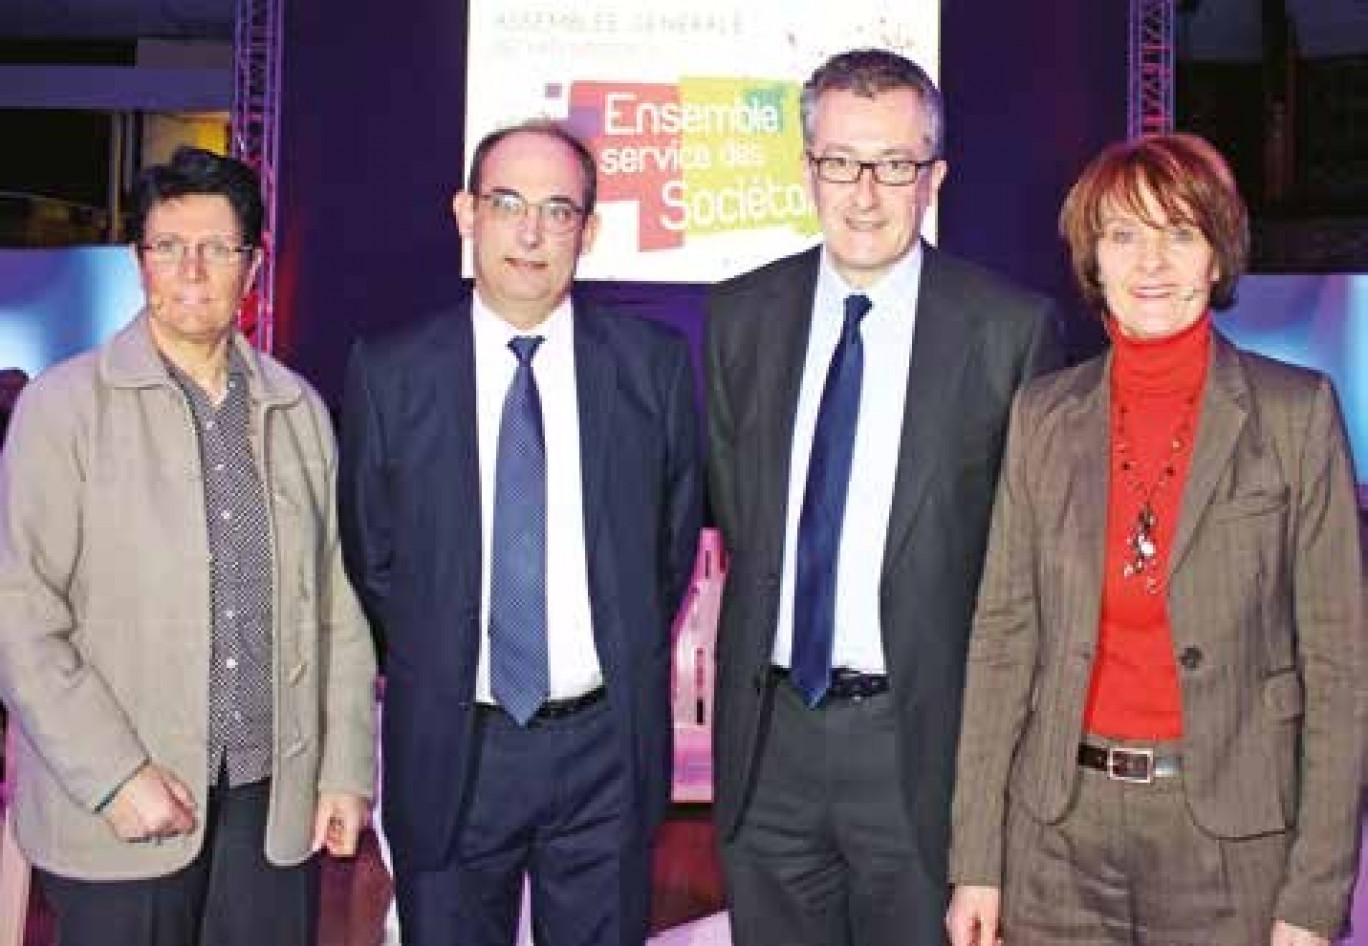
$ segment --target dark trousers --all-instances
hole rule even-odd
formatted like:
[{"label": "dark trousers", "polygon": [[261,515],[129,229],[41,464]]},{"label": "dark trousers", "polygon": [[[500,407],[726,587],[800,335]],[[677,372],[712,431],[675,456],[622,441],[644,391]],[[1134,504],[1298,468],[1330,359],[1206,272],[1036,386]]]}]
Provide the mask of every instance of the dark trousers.
[{"label": "dark trousers", "polygon": [[1060,943],[1099,946],[1243,946],[1269,942],[1276,897],[1286,873],[1291,834],[1279,833],[1234,840],[1210,836],[1193,822],[1185,799],[1181,776],[1158,779],[1146,786],[1112,781],[1104,772],[1081,768],[1075,799],[1066,817],[1056,824],[1041,823],[1019,804],[1008,805],[1003,886],[1003,934],[1011,946],[1055,946]]},{"label": "dark trousers", "polygon": [[538,946],[641,946],[647,935],[651,870],[649,839],[634,836],[631,812],[627,812],[628,779],[606,701],[561,720],[535,721],[524,729],[499,709],[480,709],[462,827],[448,862],[439,870],[412,870],[396,850],[396,888],[404,946],[513,946],[525,873],[530,877],[533,932]]},{"label": "dark trousers", "polygon": [[69,946],[314,946],[318,888],[316,858],[289,869],[272,866],[263,855],[270,782],[264,781],[236,788],[211,790],[207,807],[205,841],[197,857],[187,867],[166,876],[131,881],[86,881],[35,870],[36,881],[57,916],[59,943]]},{"label": "dark trousers", "polygon": [[901,790],[893,699],[888,693],[858,701],[835,702],[810,711],[787,682],[774,683],[755,784],[738,833],[721,847],[735,946],[937,946],[945,941],[943,917],[949,896],[945,882],[929,876],[914,843]]}]

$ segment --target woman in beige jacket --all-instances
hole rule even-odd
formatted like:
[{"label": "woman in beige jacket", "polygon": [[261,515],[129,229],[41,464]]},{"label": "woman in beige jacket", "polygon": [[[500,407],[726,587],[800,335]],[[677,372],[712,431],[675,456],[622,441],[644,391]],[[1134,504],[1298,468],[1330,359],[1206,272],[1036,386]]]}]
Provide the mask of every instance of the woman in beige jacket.
[{"label": "woman in beige jacket", "polygon": [[307,383],[247,343],[235,330],[235,313],[260,261],[261,205],[256,175],[242,163],[184,148],[168,164],[145,171],[135,196],[133,239],[147,301],[145,311],[103,347],[51,368],[32,383],[20,400],[0,464],[0,691],[17,727],[13,815],[19,840],[57,917],[64,946],[179,944],[313,944],[317,850],[350,855],[368,816],[373,783],[375,661],[370,636],[342,569],[334,512],[334,443],[326,409]]}]

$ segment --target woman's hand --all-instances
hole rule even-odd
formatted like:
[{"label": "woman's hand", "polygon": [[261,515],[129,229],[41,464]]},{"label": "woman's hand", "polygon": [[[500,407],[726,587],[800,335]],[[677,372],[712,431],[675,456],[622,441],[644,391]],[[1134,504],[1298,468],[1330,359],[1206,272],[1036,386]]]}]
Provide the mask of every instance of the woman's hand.
[{"label": "woman's hand", "polygon": [[101,813],[120,839],[130,842],[157,842],[173,836],[192,832],[196,825],[196,805],[188,787],[170,771],[150,762],[145,764],[119,788]]},{"label": "woman's hand", "polygon": [[312,848],[315,853],[325,846],[331,856],[341,858],[355,856],[360,835],[369,822],[370,804],[367,799],[354,794],[325,792],[320,795],[316,813]]},{"label": "woman's hand", "polygon": [[996,946],[1002,942],[999,933],[999,920],[1001,896],[1000,888],[995,887],[962,885],[955,888],[946,916],[946,926],[952,946]]}]

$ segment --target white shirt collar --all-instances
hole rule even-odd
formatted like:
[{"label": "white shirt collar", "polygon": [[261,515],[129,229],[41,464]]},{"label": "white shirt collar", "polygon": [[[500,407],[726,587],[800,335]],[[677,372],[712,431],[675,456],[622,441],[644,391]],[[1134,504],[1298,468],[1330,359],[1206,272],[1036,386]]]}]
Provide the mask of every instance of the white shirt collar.
[{"label": "white shirt collar", "polygon": [[[862,289],[854,287],[837,271],[829,256],[829,250],[823,245],[818,279],[817,296],[835,303],[854,293],[869,296],[873,306],[869,317],[876,317],[881,309],[886,312],[897,311],[906,305],[906,299],[916,299],[924,254],[919,239],[911,250],[872,286]],[[835,305],[834,311],[838,313],[842,310]],[[832,311],[833,307],[829,304],[825,310]]]},{"label": "white shirt collar", "polygon": [[519,329],[503,319],[484,303],[478,293],[472,293],[472,318],[476,336],[492,346],[505,347],[511,339],[521,336],[542,336],[545,340],[542,346],[548,349],[559,349],[571,343],[573,338],[573,304],[569,296],[562,300],[542,323],[529,329]]}]

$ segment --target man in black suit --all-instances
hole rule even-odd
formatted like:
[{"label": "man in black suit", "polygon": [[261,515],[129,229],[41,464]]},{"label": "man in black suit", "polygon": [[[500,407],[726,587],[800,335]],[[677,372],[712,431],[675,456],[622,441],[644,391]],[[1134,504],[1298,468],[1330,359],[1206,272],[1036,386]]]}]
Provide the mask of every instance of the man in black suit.
[{"label": "man in black suit", "polygon": [[454,199],[455,219],[474,252],[474,294],[457,306],[379,339],[358,343],[350,363],[345,404],[341,498],[347,559],[364,601],[387,638],[387,682],[383,726],[383,805],[395,862],[400,921],[407,946],[506,946],[513,941],[524,872],[531,876],[533,927],[543,946],[640,946],[647,934],[651,840],[668,801],[671,752],[669,627],[691,572],[701,515],[693,373],[683,339],[660,326],[572,302],[574,267],[596,233],[594,160],[583,144],[558,125],[535,121],[494,132],[475,151],[467,188]]},{"label": "man in black suit", "polygon": [[888,51],[864,50],[838,54],[814,73],[802,91],[802,116],[809,185],[824,235],[823,245],[723,283],[710,296],[707,350],[710,498],[732,557],[719,631],[715,731],[716,817],[737,946],[925,946],[944,942],[949,812],[967,641],[1011,397],[1019,383],[1057,360],[1051,304],[919,241],[922,220],[946,175],[940,93],[919,66]]}]

